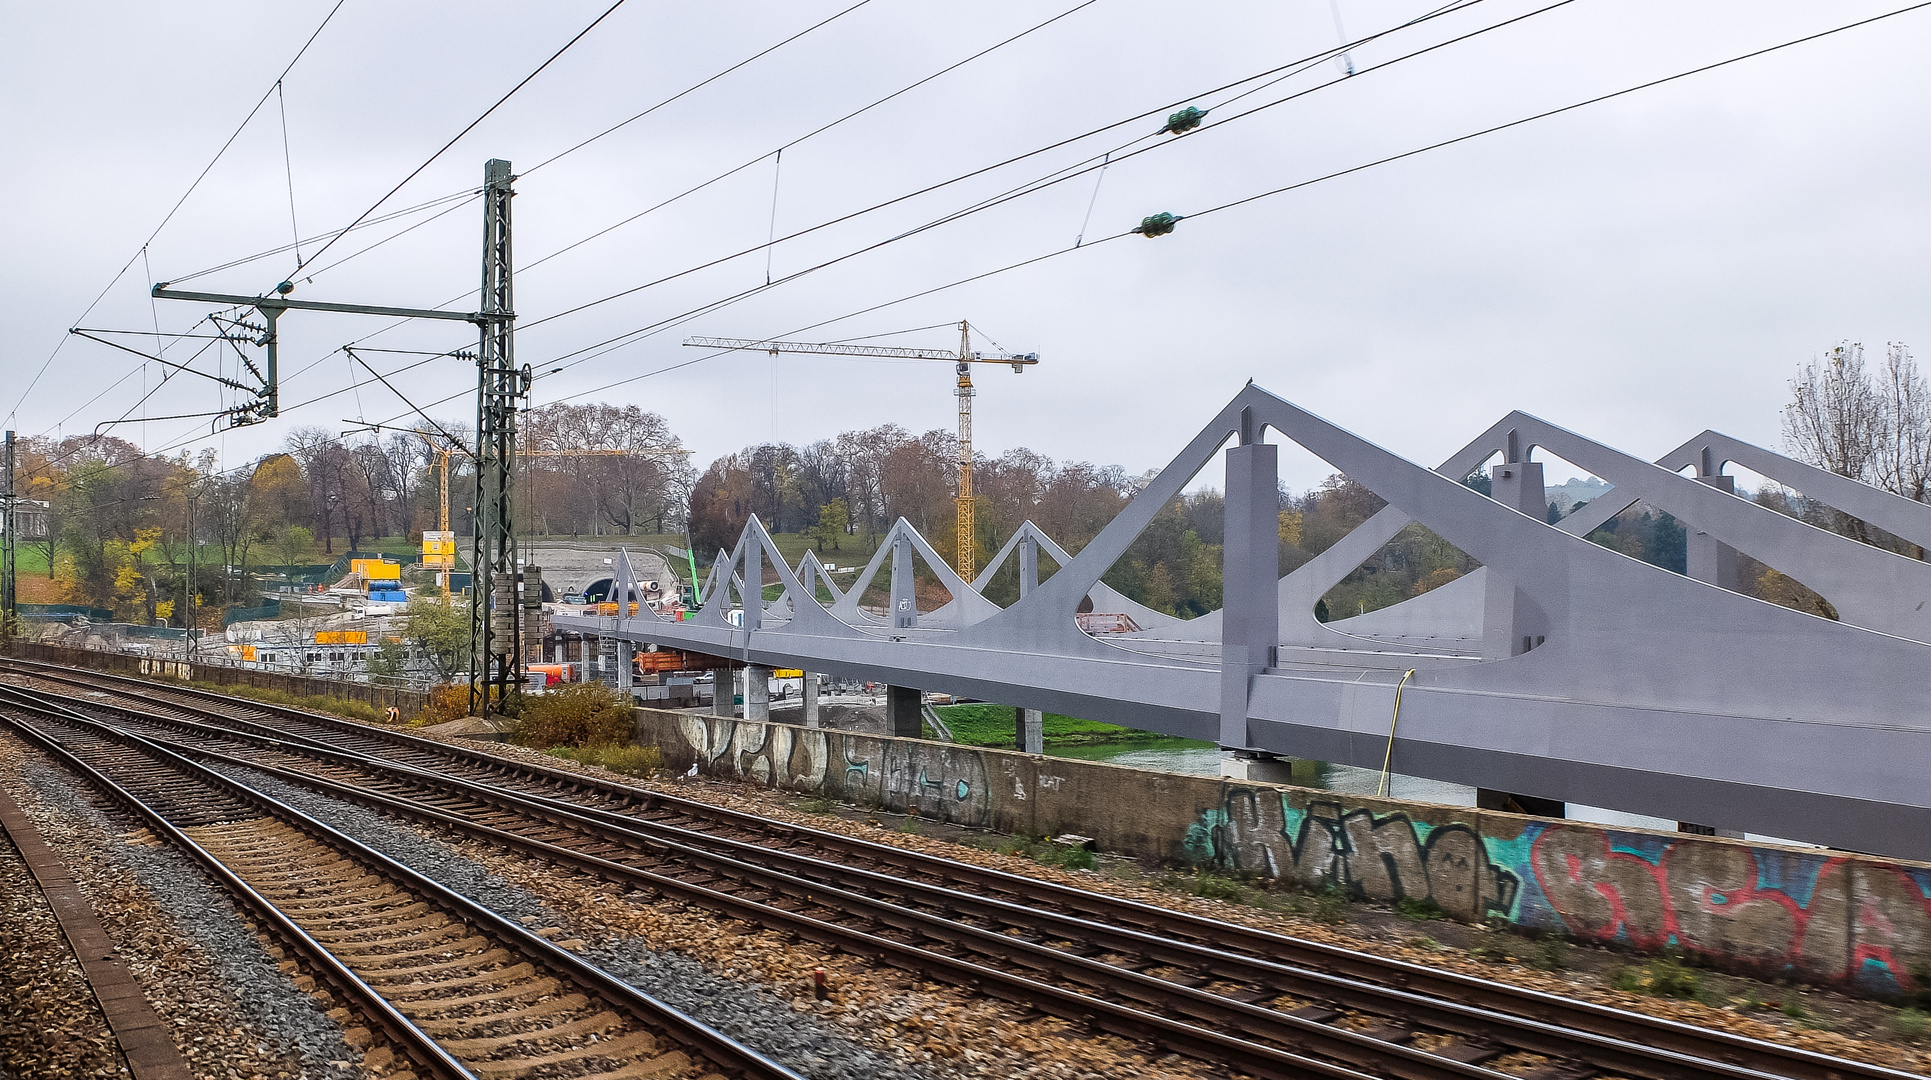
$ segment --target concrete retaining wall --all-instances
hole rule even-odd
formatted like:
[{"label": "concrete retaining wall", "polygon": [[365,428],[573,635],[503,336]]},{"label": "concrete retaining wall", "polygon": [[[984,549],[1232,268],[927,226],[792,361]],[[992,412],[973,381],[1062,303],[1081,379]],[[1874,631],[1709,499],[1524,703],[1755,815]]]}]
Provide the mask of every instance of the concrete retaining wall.
[{"label": "concrete retaining wall", "polygon": [[1153,772],[1101,763],[639,708],[638,742],[659,747],[669,768],[794,790],[1011,834],[1086,834],[1108,853],[1277,877],[1310,887],[1333,881],[1372,900],[1427,899],[1462,921],[1504,920],[1520,928],[1650,952],[1677,947],[1721,968],[1842,986],[1882,996],[1931,988],[1931,865],[1704,837],[1339,794],[1315,789]]},{"label": "concrete retaining wall", "polygon": [[383,688],[369,685],[165,659],[83,649],[74,649],[34,642],[15,641],[10,654],[18,657],[102,671],[222,685],[243,685],[276,690],[299,696],[331,697],[365,703],[380,711],[394,705],[405,718],[414,716],[427,700],[427,695],[411,691]]}]

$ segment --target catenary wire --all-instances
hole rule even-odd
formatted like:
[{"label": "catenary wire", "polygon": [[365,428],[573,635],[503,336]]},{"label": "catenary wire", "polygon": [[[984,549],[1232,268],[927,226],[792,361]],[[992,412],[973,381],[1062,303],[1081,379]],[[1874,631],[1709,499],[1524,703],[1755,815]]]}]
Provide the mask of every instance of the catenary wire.
[{"label": "catenary wire", "polygon": [[[337,0],[270,87],[257,102],[166,214],[135,253],[72,323],[78,323],[85,320],[132,266],[145,255],[148,247],[172,219],[285,79],[347,0]],[[38,384],[70,336],[63,333],[52,351],[23,390],[9,412],[9,420],[16,418],[20,407]]]},{"label": "catenary wire", "polygon": [[610,6],[509,90],[426,159],[353,221],[349,226],[325,243],[308,261],[316,260],[349,230],[354,228],[386,202],[463,138],[532,81],[624,4],[627,0],[616,0]]},{"label": "catenary wire", "polygon": [[[649,325],[626,332],[560,356],[553,362],[563,362],[560,368],[544,373],[539,379],[579,365],[629,343],[758,294],[845,261],[1077,177],[1095,169],[1104,169],[1113,160],[1110,155],[1087,160],[1101,162],[1088,167],[1056,170],[1043,179],[1029,182],[866,246],[841,254],[764,285],[756,285]],[[1552,4],[1469,32],[1386,61],[1361,72],[1379,70],[1573,3],[1576,0],[1557,0]],[[525,324],[520,329],[527,329],[599,304],[758,250],[747,249],[653,281]],[[1340,80],[1333,80],[1252,108],[1212,126],[1218,127],[1337,84]],[[783,239],[791,239],[879,208],[875,206],[795,233]],[[1122,155],[1126,159],[1155,149],[1176,144],[1177,140],[1165,140]],[[1306,69],[1331,56],[1334,50],[1327,50],[1298,62]],[[903,201],[903,196],[890,202]]]},{"label": "catenary wire", "polygon": [[865,6],[872,0],[860,1],[758,52],[751,55],[660,101],[614,125],[561,151],[523,171],[522,175],[529,175],[597,141],[758,60]]},{"label": "catenary wire", "polygon": [[[1070,180],[1108,166],[1108,161],[1094,156],[1081,166],[1067,166],[1052,173],[852,252],[807,269],[811,272]],[[769,243],[748,247],[523,324],[518,330],[526,330],[769,248]],[[869,206],[797,231],[776,240],[777,244],[788,242],[920,196],[1040,153],[1041,149]],[[1550,5],[1411,52],[1364,70],[1361,74],[1387,67],[1563,7],[1577,0],[1559,0]],[[1338,84],[1337,79],[1255,107],[1201,130],[1210,130]],[[1332,56],[1336,50],[1330,49],[1262,74],[1273,74],[1289,67],[1311,66]],[[1112,164],[1183,140],[1162,140],[1110,159]],[[1095,130],[1103,131],[1163,112],[1165,105]],[[1091,136],[1091,132],[1052,145],[1056,147]],[[1125,145],[1143,141],[1154,136],[1140,136]],[[1252,76],[1231,85],[1239,86],[1259,76]],[[794,274],[778,280],[774,285],[801,275]],[[1462,8],[1443,8],[1437,14]],[[1121,154],[1118,148],[1108,154]],[[1206,95],[1194,95],[1190,101]]]},{"label": "catenary wire", "polygon": [[[1662,77],[1432,144],[1259,193],[1179,217],[1195,218],[1343,177],[1551,117],[1804,44],[1929,7],[1931,0],[1908,6]],[[794,335],[1040,262],[1138,233],[1131,229],[1079,247],[1066,247],[828,320],[787,332],[786,336]],[[740,350],[723,350],[617,381],[555,400],[565,401],[679,369]]]},{"label": "catenary wire", "polygon": [[[1731,57],[1513,121],[1350,168],[1225,203],[1182,217],[1197,217],[1241,206],[1261,199],[1341,177],[1504,130],[1738,63],[1930,7],[1931,0],[1911,5]],[[1065,247],[1007,265],[890,300],[790,331],[794,335],[1036,264],[1076,250],[1089,250],[1138,232],[1131,229],[1087,244],[1080,248]],[[563,402],[690,366],[737,350],[724,350],[555,399]],[[467,391],[430,403],[429,408],[467,395]],[[164,447],[163,453],[181,444]]]},{"label": "catenary wire", "polygon": [[674,195],[637,213],[541,257],[521,269],[527,271],[651,214],[772,157],[812,139],[911,91],[1066,18],[1099,1],[1084,0],[1075,6],[919,79],[823,125]]}]

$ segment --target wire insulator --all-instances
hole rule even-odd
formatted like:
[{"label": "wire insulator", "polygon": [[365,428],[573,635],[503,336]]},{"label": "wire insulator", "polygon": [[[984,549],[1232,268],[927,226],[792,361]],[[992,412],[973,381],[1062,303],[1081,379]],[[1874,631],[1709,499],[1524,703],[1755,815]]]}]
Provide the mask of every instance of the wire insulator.
[{"label": "wire insulator", "polygon": [[1179,135],[1197,128],[1207,115],[1207,111],[1193,106],[1189,106],[1170,115],[1166,124],[1159,133]]},{"label": "wire insulator", "polygon": [[1145,218],[1134,231],[1148,238],[1166,235],[1172,233],[1177,223],[1181,218],[1166,212],[1162,212]]}]

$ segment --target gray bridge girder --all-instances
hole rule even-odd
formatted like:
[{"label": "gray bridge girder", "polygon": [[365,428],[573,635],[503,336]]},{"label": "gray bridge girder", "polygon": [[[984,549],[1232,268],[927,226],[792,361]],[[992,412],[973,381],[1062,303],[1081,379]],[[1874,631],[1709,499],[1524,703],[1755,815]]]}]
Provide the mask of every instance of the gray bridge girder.
[{"label": "gray bridge girder", "polygon": [[[690,619],[557,617],[569,629],[722,655],[753,663],[835,672],[1094,718],[1241,747],[1379,768],[1388,748],[1402,773],[1906,857],[1931,858],[1931,786],[1922,781],[1931,750],[1931,689],[1919,675],[1931,651],[1924,643],[1778,607],[1636,561],[1488,498],[1458,482],[1462,456],[1489,457],[1487,435],[1438,471],[1407,461],[1250,384],[1086,548],[1012,606],[948,628],[846,622],[817,601],[753,517],[733,553],[722,553],[712,580],[760,581],[768,561],[786,595],[768,606],[755,597],[740,629],[727,621],[728,595]],[[1490,658],[1285,621],[1270,641],[1238,644],[1272,648],[1267,665],[1226,685],[1207,617],[1112,641],[1079,630],[1076,607],[1157,513],[1236,431],[1256,440],[1263,426],[1303,446],[1390,504],[1326,554],[1284,579],[1250,570],[1226,587],[1309,601],[1415,520],[1481,562]],[[1622,494],[1684,507],[1734,545],[1825,561],[1842,538],[1805,526],[1765,540],[1740,508],[1762,509],[1674,474],[1516,413],[1495,428],[1598,472]],[[1541,628],[1525,650],[1493,655],[1495,596],[1514,595],[1508,618]],[[1432,601],[1441,613],[1468,612],[1478,587]],[[1410,667],[1398,721],[1393,715],[1397,685]],[[1229,477],[1273,490],[1273,477]],[[1402,616],[1426,624],[1426,605]],[[1920,589],[1907,575],[1886,587]]]}]

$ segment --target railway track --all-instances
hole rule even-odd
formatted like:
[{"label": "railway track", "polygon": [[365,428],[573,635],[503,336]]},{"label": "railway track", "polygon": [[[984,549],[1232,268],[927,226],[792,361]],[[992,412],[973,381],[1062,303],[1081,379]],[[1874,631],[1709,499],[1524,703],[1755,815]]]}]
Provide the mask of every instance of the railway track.
[{"label": "railway track", "polygon": [[[92,721],[71,710],[9,692],[0,704],[0,721],[137,814],[155,834],[192,855],[280,941],[300,954],[303,966],[383,1036],[365,1057],[365,1066],[394,1080],[423,1076],[443,1080],[627,1080],[737,1077],[743,1080],[803,1080],[797,1074],[622,982],[547,940],[242,783],[206,768],[153,741]],[[358,1043],[374,1039],[367,1030],[350,1035]]]},{"label": "railway track", "polygon": [[168,740],[178,752],[230,767],[257,768],[391,814],[447,828],[759,924],[1259,1075],[1498,1076],[1675,1078],[1688,1077],[1893,1078],[1907,1074],[1233,925],[755,817],[366,726],[174,687],[10,661],[42,689],[82,690],[59,704],[101,713]]}]

